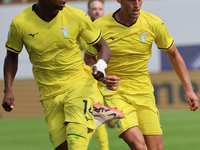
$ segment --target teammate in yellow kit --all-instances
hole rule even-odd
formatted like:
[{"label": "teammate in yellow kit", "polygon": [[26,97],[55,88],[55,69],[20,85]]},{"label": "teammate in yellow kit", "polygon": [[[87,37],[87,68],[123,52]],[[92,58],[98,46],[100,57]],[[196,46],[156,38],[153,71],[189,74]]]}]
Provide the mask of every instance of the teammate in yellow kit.
[{"label": "teammate in yellow kit", "polygon": [[[117,122],[115,124],[119,137],[123,139],[129,146],[131,150],[163,150],[163,143],[162,132],[159,120],[159,113],[156,106],[153,91],[154,90],[147,69],[148,60],[151,56],[151,50],[152,42],[154,41],[159,49],[165,51],[171,62],[186,91],[186,97],[191,111],[195,111],[198,107],[198,99],[192,88],[185,64],[176,47],[173,39],[169,34],[163,21],[155,15],[148,13],[140,9],[144,0],[117,0],[121,6],[118,10],[94,21],[95,24],[101,29],[103,37],[111,49],[111,56],[106,70],[107,76],[105,83],[110,82],[110,78],[112,75],[116,75],[115,80],[120,82],[117,91],[111,91],[99,81],[98,85],[109,107],[115,107],[124,113],[125,117]],[[97,53],[95,49],[91,47],[89,47],[86,52],[84,58],[86,63],[91,66],[97,61],[95,60]],[[93,59],[93,63],[91,63],[91,59]]]},{"label": "teammate in yellow kit", "polygon": [[[49,135],[52,143],[55,150],[87,150],[88,144],[88,134],[92,132],[95,128],[94,124],[103,123],[108,120],[113,119],[109,114],[113,112],[121,119],[124,115],[117,110],[96,104],[95,103],[93,112],[93,104],[94,94],[93,90],[94,78],[100,81],[104,79],[105,73],[104,71],[110,56],[110,50],[107,44],[101,36],[101,31],[93,24],[88,16],[82,11],[65,4],[67,0],[37,0],[39,2],[28,7],[19,14],[13,19],[11,24],[7,42],[6,41],[7,54],[5,58],[4,69],[4,83],[5,81],[4,96],[2,105],[5,110],[10,112],[14,107],[15,103],[15,98],[12,90],[12,86],[18,65],[18,55],[22,50],[24,44],[29,56],[29,58],[33,66],[33,74],[41,95],[40,100],[43,106],[46,117]],[[91,73],[91,68],[84,63],[77,40],[81,36],[87,43],[95,46],[98,50],[101,58],[93,68],[93,77]],[[94,121],[94,116],[96,117],[96,121]],[[97,119],[101,117],[101,121]]]}]

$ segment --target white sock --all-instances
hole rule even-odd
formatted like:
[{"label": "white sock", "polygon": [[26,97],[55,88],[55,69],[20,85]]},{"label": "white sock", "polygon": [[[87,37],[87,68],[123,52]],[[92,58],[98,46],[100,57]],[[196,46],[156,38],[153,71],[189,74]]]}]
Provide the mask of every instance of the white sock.
[{"label": "white sock", "polygon": [[98,123],[98,127],[102,125],[103,123],[101,121],[97,120],[94,118],[94,120]]}]

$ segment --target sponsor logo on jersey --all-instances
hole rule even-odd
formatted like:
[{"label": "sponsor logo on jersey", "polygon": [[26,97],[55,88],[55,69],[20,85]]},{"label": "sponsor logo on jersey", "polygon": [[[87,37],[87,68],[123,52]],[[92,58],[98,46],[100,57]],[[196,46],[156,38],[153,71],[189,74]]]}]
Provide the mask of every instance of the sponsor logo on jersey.
[{"label": "sponsor logo on jersey", "polygon": [[144,36],[150,32],[147,32],[143,33],[136,33],[140,35],[140,38],[142,42],[145,42],[146,38],[146,36]]},{"label": "sponsor logo on jersey", "polygon": [[65,35],[65,38],[68,34],[68,33],[67,29],[71,27],[72,26],[67,26],[65,27],[59,27],[57,28],[62,29],[62,33],[64,37]]},{"label": "sponsor logo on jersey", "polygon": [[38,34],[38,32],[33,34],[31,33],[27,35],[30,35],[32,37],[36,37],[34,36]]},{"label": "sponsor logo on jersey", "polygon": [[119,37],[111,37],[108,39],[112,39],[113,41],[117,38]]},{"label": "sponsor logo on jersey", "polygon": [[86,117],[85,118],[87,121],[92,120],[94,119],[90,119]]}]

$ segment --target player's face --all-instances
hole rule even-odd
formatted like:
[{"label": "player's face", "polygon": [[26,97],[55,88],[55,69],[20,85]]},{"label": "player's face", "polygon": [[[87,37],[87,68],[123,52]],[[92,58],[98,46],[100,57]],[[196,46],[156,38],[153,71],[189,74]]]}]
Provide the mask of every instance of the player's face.
[{"label": "player's face", "polygon": [[90,3],[90,8],[89,6],[88,14],[91,18],[92,21],[96,20],[98,18],[102,17],[104,14],[104,6],[102,2],[98,1],[94,1]]},{"label": "player's face", "polygon": [[67,0],[46,0],[47,2],[47,7],[48,7],[53,10],[62,10],[63,8],[64,6],[65,8],[65,2],[66,4]]},{"label": "player's face", "polygon": [[121,9],[124,13],[128,15],[129,18],[133,19],[137,19],[139,16],[140,11],[143,1],[144,0],[117,0],[121,5]]}]

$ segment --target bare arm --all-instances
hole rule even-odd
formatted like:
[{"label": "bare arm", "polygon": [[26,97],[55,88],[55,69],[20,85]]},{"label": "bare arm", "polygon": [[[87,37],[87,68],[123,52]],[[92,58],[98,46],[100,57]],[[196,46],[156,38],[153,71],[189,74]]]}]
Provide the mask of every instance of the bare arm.
[{"label": "bare arm", "polygon": [[110,58],[111,52],[110,53],[110,48],[103,38],[101,36],[101,38],[96,44],[92,45],[97,49],[98,53],[98,57],[99,59],[103,59],[107,64]]},{"label": "bare arm", "polygon": [[4,65],[4,96],[3,100],[2,105],[5,110],[6,111],[10,111],[14,108],[15,102],[15,100],[14,95],[12,91],[12,84],[17,71],[18,65],[18,54],[12,53],[14,52],[7,51],[7,54],[5,58]]},{"label": "bare arm", "polygon": [[88,54],[85,52],[84,56],[84,60],[86,64],[92,67],[93,65],[97,63],[96,57],[94,56],[92,56]]},{"label": "bare arm", "polygon": [[[106,83],[107,88],[111,90],[117,90],[118,88],[119,87],[115,87],[119,85],[119,79],[121,79],[114,75],[110,76],[105,75],[107,76],[104,78],[102,73],[97,71],[97,69],[95,66],[93,69],[93,75],[98,81],[102,81],[105,85]],[[107,44],[103,39],[102,37],[99,42],[97,44],[93,45],[97,50],[98,52],[98,58],[101,59],[102,59],[107,63],[110,57],[110,49]],[[90,66],[92,67],[93,65],[97,63],[96,57],[94,56],[88,55],[90,54],[85,53],[84,58],[85,63]]]},{"label": "bare arm", "polygon": [[[103,59],[107,64],[108,62],[110,57],[111,51],[110,53],[110,49],[108,45],[104,40],[101,36],[101,38],[96,44],[92,45],[97,49],[98,53],[98,57],[99,59]],[[84,59],[85,63],[90,66],[92,67],[95,63],[96,64],[97,61],[95,56],[92,56],[86,53],[85,52]]]},{"label": "bare arm", "polygon": [[198,99],[196,95],[193,90],[192,86],[188,73],[185,63],[178,51],[175,45],[170,49],[172,50],[166,51],[166,53],[168,56],[177,75],[181,81],[185,89],[186,93],[186,98],[188,102],[189,106],[190,104],[190,109],[191,111],[195,111],[198,107]]},{"label": "bare arm", "polygon": [[[108,45],[104,40],[101,36],[101,38],[96,44],[92,45],[97,49],[98,53],[98,57],[99,61],[101,59],[106,63],[108,63],[110,56],[110,49]],[[92,66],[95,64],[96,64],[97,61],[96,61],[95,57],[91,56],[90,58],[90,55],[86,54],[85,53],[84,60],[85,61],[87,65]],[[93,67],[93,75],[96,80],[101,81],[104,79],[104,74],[102,72],[98,71],[97,72],[97,67],[95,67],[97,66]]]}]

